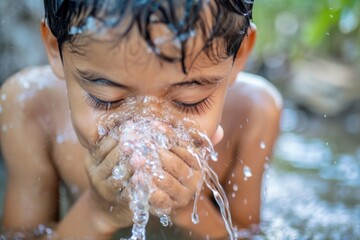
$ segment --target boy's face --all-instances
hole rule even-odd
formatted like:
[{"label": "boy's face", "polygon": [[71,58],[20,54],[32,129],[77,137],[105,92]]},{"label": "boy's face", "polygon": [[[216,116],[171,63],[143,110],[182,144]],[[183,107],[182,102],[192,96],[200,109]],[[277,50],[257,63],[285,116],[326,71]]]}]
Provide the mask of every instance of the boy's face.
[{"label": "boy's face", "polygon": [[[124,111],[123,101],[131,97],[154,96],[168,103],[173,109],[182,112],[182,116],[195,120],[210,137],[214,134],[220,122],[227,88],[233,82],[234,72],[241,70],[234,68],[232,56],[227,59],[219,59],[215,62],[209,59],[207,55],[200,50],[203,45],[201,37],[196,37],[188,41],[186,57],[186,63],[188,74],[183,73],[180,62],[171,63],[161,59],[149,50],[145,42],[136,31],[132,31],[126,38],[118,42],[110,41],[98,41],[90,39],[81,46],[82,55],[72,51],[64,44],[63,51],[63,70],[66,81],[73,125],[81,143],[87,148],[91,148],[99,138],[97,125],[104,114]],[[176,46],[164,44],[163,50],[171,54],[177,54]],[[157,36],[161,36],[162,29],[154,32]]]}]

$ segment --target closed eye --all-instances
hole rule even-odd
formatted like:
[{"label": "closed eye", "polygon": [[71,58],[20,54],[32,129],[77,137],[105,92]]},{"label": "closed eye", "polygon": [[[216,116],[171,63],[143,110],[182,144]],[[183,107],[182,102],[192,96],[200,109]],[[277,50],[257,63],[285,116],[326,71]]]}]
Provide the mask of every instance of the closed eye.
[{"label": "closed eye", "polygon": [[197,102],[191,103],[186,103],[179,101],[173,101],[176,107],[182,112],[186,114],[190,114],[194,115],[197,114],[199,115],[204,113],[211,108],[211,104],[213,101],[213,97],[211,96],[209,96]]},{"label": "closed eye", "polygon": [[120,106],[124,101],[124,99],[122,99],[114,101],[106,101],[99,99],[88,93],[87,92],[86,99],[87,103],[91,106],[96,110],[103,111],[108,111],[116,108]]}]

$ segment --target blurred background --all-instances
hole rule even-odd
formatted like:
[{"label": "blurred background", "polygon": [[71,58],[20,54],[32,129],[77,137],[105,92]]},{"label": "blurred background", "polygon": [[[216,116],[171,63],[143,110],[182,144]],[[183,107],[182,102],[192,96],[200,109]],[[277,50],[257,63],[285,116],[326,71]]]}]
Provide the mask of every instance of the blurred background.
[{"label": "blurred background", "polygon": [[[274,156],[265,177],[262,231],[255,239],[360,239],[360,69],[360,0],[255,0],[254,20],[258,30],[258,41],[254,52],[247,66],[247,71],[264,76],[279,89],[284,97],[284,108],[281,124],[281,132],[274,151]],[[45,64],[46,60],[39,34],[39,24],[43,14],[42,0],[0,0],[0,78],[1,82],[20,69],[32,65]],[[5,173],[2,160],[0,160],[0,198],[2,200],[5,180]]]}]

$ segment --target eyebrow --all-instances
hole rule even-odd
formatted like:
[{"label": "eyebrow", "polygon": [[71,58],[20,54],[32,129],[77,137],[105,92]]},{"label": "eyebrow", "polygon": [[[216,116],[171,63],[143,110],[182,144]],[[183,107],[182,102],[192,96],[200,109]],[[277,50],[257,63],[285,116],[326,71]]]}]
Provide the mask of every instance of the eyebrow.
[{"label": "eyebrow", "polygon": [[[106,79],[107,78],[98,74],[90,71],[86,71],[78,69],[79,68],[74,67],[75,69],[75,75],[85,84],[92,86],[112,86],[125,89],[129,89],[129,87],[119,83]],[[173,84],[172,83],[172,87],[184,87],[196,85],[200,86],[213,85],[218,85],[224,77],[222,76],[198,76],[200,77],[193,78],[189,80],[180,82]]]},{"label": "eyebrow", "polygon": [[194,78],[187,81],[180,82],[173,84],[173,86],[177,86],[182,87],[180,86],[197,85],[201,86],[206,85],[218,85],[220,82],[224,77],[220,76],[201,76]]},{"label": "eyebrow", "polygon": [[75,69],[75,75],[84,83],[91,86],[112,86],[125,89],[126,89],[130,88],[122,84],[109,80],[105,77],[99,74],[89,71],[84,71],[74,67]]}]

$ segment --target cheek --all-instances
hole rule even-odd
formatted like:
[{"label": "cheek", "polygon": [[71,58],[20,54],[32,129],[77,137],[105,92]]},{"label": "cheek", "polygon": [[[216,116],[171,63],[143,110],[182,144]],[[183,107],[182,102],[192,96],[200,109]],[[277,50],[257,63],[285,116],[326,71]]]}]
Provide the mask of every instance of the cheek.
[{"label": "cheek", "polygon": [[101,115],[95,112],[93,108],[88,105],[85,100],[81,91],[77,91],[76,88],[68,88],[69,105],[70,107],[72,124],[75,131],[82,146],[88,149],[96,143],[99,137],[97,123]]},{"label": "cheek", "polygon": [[210,109],[204,114],[194,118],[199,123],[200,127],[204,130],[210,138],[213,136],[216,131],[218,126],[220,123],[222,115],[223,107],[225,99],[225,89],[219,89],[222,91],[220,91],[214,96],[214,100],[211,105]]},{"label": "cheek", "polygon": [[81,111],[77,111],[76,107],[71,110],[72,114],[71,113],[72,119],[72,123],[75,131],[82,146],[88,149],[89,149],[97,142],[99,134],[98,133],[97,124],[96,118],[90,113],[86,112],[85,113],[83,108]]}]

